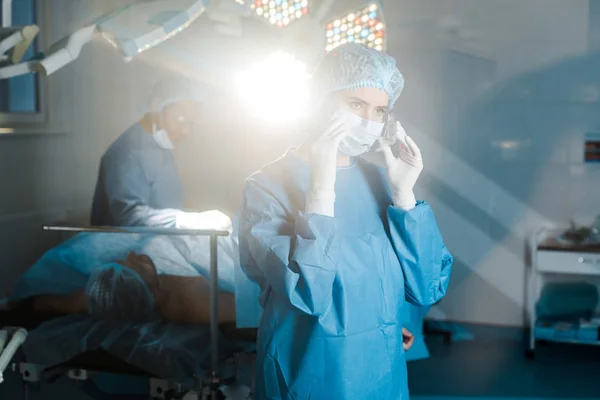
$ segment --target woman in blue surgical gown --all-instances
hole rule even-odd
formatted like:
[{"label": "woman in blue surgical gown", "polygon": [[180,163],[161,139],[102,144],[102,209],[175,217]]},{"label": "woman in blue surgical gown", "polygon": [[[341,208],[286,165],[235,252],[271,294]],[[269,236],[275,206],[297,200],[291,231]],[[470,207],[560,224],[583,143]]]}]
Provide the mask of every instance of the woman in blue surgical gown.
[{"label": "woman in blue surgical gown", "polygon": [[181,140],[186,137],[198,122],[198,116],[201,112],[200,96],[189,81],[182,79],[163,79],[154,88],[151,101],[151,110],[117,139],[108,149],[102,157],[93,203],[91,221],[91,225],[136,226],[194,228],[229,228],[231,223],[228,217],[217,211],[202,213],[183,213],[183,199],[182,188],[173,153],[174,146]]},{"label": "woman in blue surgical gown", "polygon": [[[413,188],[423,167],[420,151],[415,143],[393,119],[390,111],[401,92],[404,81],[392,57],[360,44],[346,44],[335,49],[325,57],[313,76],[313,105],[317,111],[330,110],[325,118],[314,117],[308,141],[298,149],[288,151],[283,157],[264,167],[247,180],[240,219],[240,261],[244,272],[261,287],[261,301],[264,311],[259,329],[257,354],[256,399],[367,400],[408,400],[406,363],[403,345],[401,313],[406,301],[414,305],[429,306],[440,300],[446,292],[453,259],[444,245],[430,206],[414,197]],[[379,148],[385,157],[385,169],[355,156]]]}]

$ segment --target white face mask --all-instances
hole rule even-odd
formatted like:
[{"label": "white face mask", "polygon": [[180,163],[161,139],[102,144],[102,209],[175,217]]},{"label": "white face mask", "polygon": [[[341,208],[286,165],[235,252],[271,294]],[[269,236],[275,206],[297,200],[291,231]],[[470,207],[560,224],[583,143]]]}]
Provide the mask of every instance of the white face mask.
[{"label": "white face mask", "polygon": [[156,126],[156,124],[152,124],[153,136],[154,139],[159,146],[164,149],[170,150],[174,149],[174,146],[172,142],[165,129],[162,129],[158,130]]},{"label": "white face mask", "polygon": [[345,109],[339,108],[336,113],[347,123],[349,129],[349,133],[341,142],[339,146],[339,151],[348,156],[357,156],[366,152],[374,145],[377,140],[381,138],[385,124],[364,119]]}]

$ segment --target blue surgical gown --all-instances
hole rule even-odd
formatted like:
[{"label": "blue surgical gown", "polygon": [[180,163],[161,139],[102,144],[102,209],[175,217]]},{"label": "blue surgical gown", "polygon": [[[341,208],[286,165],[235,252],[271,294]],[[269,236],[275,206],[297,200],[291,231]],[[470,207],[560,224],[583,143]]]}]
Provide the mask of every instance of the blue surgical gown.
[{"label": "blue surgical gown", "polygon": [[408,400],[406,363],[401,330],[402,310],[406,301],[419,306],[432,305],[443,297],[448,286],[453,257],[445,247],[429,204],[421,202],[409,212],[393,207],[385,170],[360,159],[353,160],[350,166],[337,168],[335,217],[303,213],[309,178],[309,165],[289,153],[248,178],[246,185],[240,220],[240,263],[245,273],[261,287],[261,301],[264,311],[259,328],[257,350],[256,399],[341,400]]},{"label": "blue surgical gown", "polygon": [[171,150],[161,148],[150,134],[140,124],[135,124],[119,137],[108,149],[102,157],[92,207],[91,224],[107,226],[132,226],[175,227],[176,217],[183,207],[182,187],[174,156]]}]

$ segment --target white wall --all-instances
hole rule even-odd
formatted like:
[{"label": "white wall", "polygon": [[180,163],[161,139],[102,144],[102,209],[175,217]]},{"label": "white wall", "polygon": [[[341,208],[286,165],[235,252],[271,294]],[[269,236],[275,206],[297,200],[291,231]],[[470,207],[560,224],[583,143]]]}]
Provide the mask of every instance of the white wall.
[{"label": "white wall", "polygon": [[[449,294],[430,315],[461,321],[514,325],[522,325],[525,293],[524,241],[531,230],[545,223],[565,223],[572,218],[588,224],[599,211],[600,197],[596,184],[600,171],[596,165],[583,165],[583,137],[586,131],[599,130],[597,90],[600,86],[597,55],[581,59],[587,50],[588,1],[491,0],[483,2],[464,0],[385,2],[401,18],[394,20],[386,13],[391,36],[389,50],[398,59],[407,77],[407,88],[399,107],[401,115],[413,124],[412,134],[419,142],[426,158],[426,169],[417,192],[432,203],[448,245],[457,259]],[[503,150],[500,146],[516,143],[518,147]],[[466,52],[450,51],[459,48]]]},{"label": "white wall", "polygon": [[392,34],[390,42],[419,41],[429,37],[443,38],[454,43],[459,42],[472,45],[498,62],[497,77],[503,79],[526,71],[535,69],[569,56],[580,54],[587,49],[588,19],[589,0],[484,0],[422,0],[418,1],[406,0],[392,0],[383,2],[387,23]]}]

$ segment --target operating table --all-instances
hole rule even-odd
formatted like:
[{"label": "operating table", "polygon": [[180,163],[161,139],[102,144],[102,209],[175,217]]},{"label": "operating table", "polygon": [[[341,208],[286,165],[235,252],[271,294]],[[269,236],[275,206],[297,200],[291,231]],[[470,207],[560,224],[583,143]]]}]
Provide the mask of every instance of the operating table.
[{"label": "operating table", "polygon": [[[242,362],[253,371],[253,355],[245,352],[236,353],[227,360],[220,359],[219,350],[219,337],[232,341],[256,343],[256,329],[236,329],[235,323],[218,324],[218,303],[219,283],[217,249],[217,238],[229,236],[229,232],[212,230],[191,230],[156,228],[61,226],[54,226],[44,226],[43,230],[67,233],[80,233],[84,232],[130,234],[144,234],[174,236],[209,236],[210,242],[210,366],[205,376],[191,376],[184,382],[162,379],[103,350],[95,349],[81,354],[63,363],[49,367],[21,360],[13,363],[13,370],[20,373],[23,382],[34,383],[65,374],[74,381],[86,381],[93,373],[104,372],[147,377],[150,381],[150,397],[154,399],[216,399],[225,398],[220,389],[236,380],[236,366]],[[23,328],[31,331],[43,323],[63,316],[58,314],[34,311],[31,301],[26,300],[18,304],[16,308],[0,311],[1,326]]]}]

